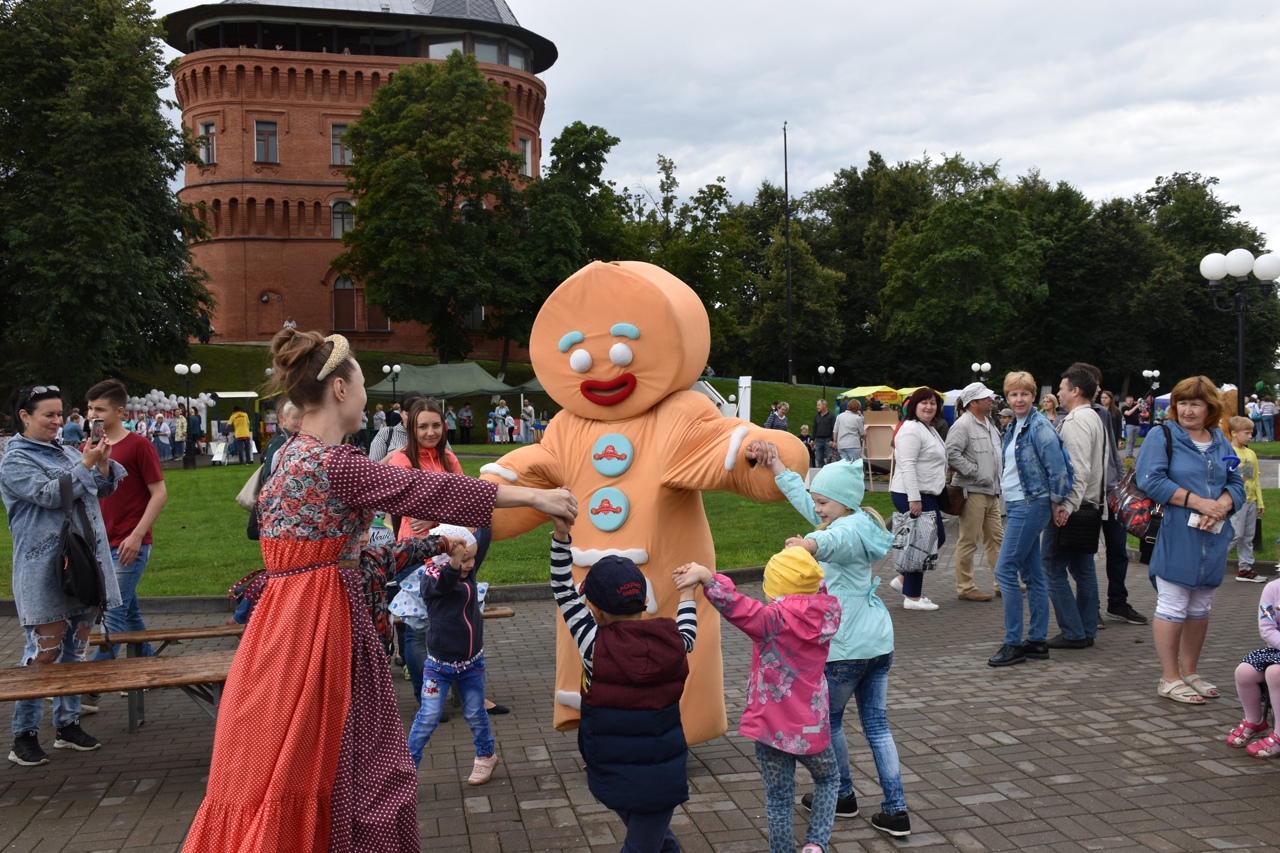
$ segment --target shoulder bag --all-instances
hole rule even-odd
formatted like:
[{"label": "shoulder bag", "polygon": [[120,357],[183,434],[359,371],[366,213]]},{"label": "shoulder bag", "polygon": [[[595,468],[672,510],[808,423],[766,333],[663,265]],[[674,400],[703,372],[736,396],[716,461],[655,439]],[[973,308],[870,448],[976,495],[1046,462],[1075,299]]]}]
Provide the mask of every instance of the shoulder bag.
[{"label": "shoulder bag", "polygon": [[[73,491],[72,476],[64,473],[58,480],[62,506],[65,516],[59,537],[61,550],[57,568],[60,589],[67,597],[75,600],[86,606],[101,609],[106,607],[106,586],[96,554],[96,538],[82,500],[72,498]],[[78,531],[72,518],[78,519],[80,527]]]},{"label": "shoulder bag", "polygon": [[[1108,506],[1113,516],[1119,521],[1129,534],[1136,537],[1140,544],[1140,562],[1148,563],[1157,537],[1163,514],[1163,506],[1151,498],[1136,485],[1136,464],[1108,494]],[[1165,432],[1167,461],[1172,464],[1172,437],[1168,425],[1160,424],[1161,429]]]}]

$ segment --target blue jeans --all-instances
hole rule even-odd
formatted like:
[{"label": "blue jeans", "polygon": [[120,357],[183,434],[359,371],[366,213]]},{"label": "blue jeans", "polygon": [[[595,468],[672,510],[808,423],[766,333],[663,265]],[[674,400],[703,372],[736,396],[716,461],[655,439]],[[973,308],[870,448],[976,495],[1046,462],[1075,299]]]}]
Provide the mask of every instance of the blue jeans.
[{"label": "blue jeans", "polygon": [[235,441],[235,449],[237,454],[238,462],[244,464],[251,462],[251,438],[237,438]]},{"label": "blue jeans", "polygon": [[830,438],[814,438],[815,448],[814,455],[816,468],[821,468],[829,461],[830,455]]},{"label": "blue jeans", "polygon": [[838,451],[840,458],[851,463],[859,461],[861,458],[861,451],[860,447],[855,449],[841,449]]},{"label": "blue jeans", "polygon": [[421,703],[424,668],[427,656],[426,628],[416,629],[406,624],[404,634],[403,655],[405,662],[415,694]]},{"label": "blue jeans", "polygon": [[477,757],[495,754],[496,745],[490,729],[489,717],[484,706],[485,682],[485,662],[482,654],[465,668],[446,665],[428,657],[424,667],[421,702],[409,733],[409,747],[415,766],[419,765],[423,752],[439,722],[449,690],[454,683],[458,684],[461,694],[463,715],[471,728]]},{"label": "blue jeans", "polygon": [[171,458],[179,458],[184,456],[185,444],[185,440],[180,441],[176,440],[172,444],[172,451]]},{"label": "blue jeans", "polygon": [[1264,415],[1261,417],[1262,425],[1263,441],[1274,441],[1274,425],[1275,415]]},{"label": "blue jeans", "polygon": [[[1099,594],[1094,554],[1058,552],[1053,544],[1055,525],[1049,525],[1041,536],[1042,565],[1050,598],[1058,625],[1065,638],[1073,640],[1096,637],[1098,622]],[[1072,593],[1067,573],[1076,583],[1076,594]]]},{"label": "blue jeans", "polygon": [[845,708],[851,697],[855,699],[864,736],[871,748],[883,794],[882,810],[890,815],[906,810],[898,753],[887,721],[886,698],[888,676],[893,660],[893,652],[869,659],[829,661],[824,668],[829,687],[829,705],[833,747],[840,777],[838,795],[842,798],[854,794],[846,737],[842,723]]},{"label": "blue jeans", "polygon": [[1103,521],[1102,526],[1106,558],[1106,571],[1108,582],[1108,610],[1121,611],[1128,603],[1126,582],[1127,570],[1129,563],[1127,551],[1127,534],[1123,525],[1118,519],[1112,517]]},{"label": "blue jeans", "polygon": [[[124,567],[119,564],[118,547],[112,547],[111,552],[121,596],[122,604],[105,612],[103,620],[108,631],[112,633],[128,631],[139,631],[147,629],[140,615],[136,590],[148,561],[152,545],[144,544],[140,547],[138,555],[133,562]],[[142,656],[153,656],[153,648],[149,642],[142,645]],[[94,655],[94,660],[103,660],[111,657],[105,649],[101,649]],[[119,652],[118,644],[114,651]]]},{"label": "blue jeans", "polygon": [[620,853],[680,853],[681,849],[669,827],[674,809],[653,813],[637,813],[619,809],[615,811],[628,829]]},{"label": "blue jeans", "polygon": [[840,778],[833,747],[829,744],[822,752],[812,755],[796,755],[756,742],[755,749],[766,791],[766,807],[770,853],[795,853],[793,826],[795,767],[797,760],[809,770],[816,782],[809,825],[804,838],[804,844],[816,844],[827,850],[833,825]]},{"label": "blue jeans", "polygon": [[1023,640],[1023,598],[1020,582],[1025,583],[1030,617],[1027,640],[1041,642],[1046,639],[1048,623],[1048,596],[1041,560],[1041,535],[1050,520],[1050,502],[1047,496],[1034,499],[1008,502],[1004,537],[994,572],[1002,593],[1006,644],[1019,645]]},{"label": "blue jeans", "polygon": [[[57,639],[57,656],[51,663],[70,663],[84,661],[88,643],[90,614],[83,614],[65,619],[60,635]],[[43,699],[16,700],[11,732],[16,735],[37,731],[43,715]],[[81,698],[79,694],[69,696],[55,697],[53,703],[53,720],[56,728],[61,728],[78,722],[81,709]],[[25,626],[26,640],[20,665],[26,666],[33,662],[40,651],[36,633],[36,626]],[[46,641],[45,648],[51,648],[50,643]]]}]

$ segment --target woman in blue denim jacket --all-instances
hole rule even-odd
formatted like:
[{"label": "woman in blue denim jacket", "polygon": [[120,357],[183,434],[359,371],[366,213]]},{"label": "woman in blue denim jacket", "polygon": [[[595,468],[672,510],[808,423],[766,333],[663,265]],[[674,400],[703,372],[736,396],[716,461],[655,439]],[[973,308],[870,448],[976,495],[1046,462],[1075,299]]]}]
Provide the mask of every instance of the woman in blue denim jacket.
[{"label": "woman in blue denim jacket", "polygon": [[[70,473],[73,497],[82,500],[93,530],[81,532],[96,539],[96,554],[107,588],[108,606],[119,606],[120,595],[97,497],[109,495],[126,472],[120,464],[110,460],[110,444],[104,441],[81,452],[53,441],[62,422],[62,401],[58,387],[37,385],[18,388],[10,399],[14,425],[19,434],[10,439],[0,465],[0,489],[13,541],[13,590],[20,623],[27,634],[21,665],[83,662],[89,636],[92,609],[63,594],[58,581],[63,513],[59,477]],[[16,739],[8,760],[25,767],[47,763],[48,758],[38,743],[38,730],[43,710],[42,699],[16,701],[12,729]],[[99,748],[100,743],[80,728],[81,698],[77,695],[54,698],[55,747],[86,751]]]},{"label": "woman in blue denim jacket", "polygon": [[[1049,609],[1047,587],[1041,564],[1040,536],[1058,505],[1068,496],[1073,483],[1073,472],[1059,436],[1050,421],[1033,407],[1037,389],[1033,377],[1025,371],[1009,373],[1004,380],[1005,396],[1016,417],[1002,437],[1004,460],[1001,488],[1007,507],[1007,523],[994,572],[1003,598],[1005,637],[999,652],[988,660],[990,666],[1004,666],[1022,663],[1029,658],[1043,660],[1050,658],[1046,643]],[[1022,584],[1025,584],[1030,617],[1024,642]]]},{"label": "woman in blue denim jacket", "polygon": [[1200,677],[1197,671],[1212,602],[1223,579],[1232,531],[1226,519],[1245,503],[1243,478],[1228,461],[1236,455],[1222,431],[1213,426],[1221,422],[1225,407],[1215,386],[1207,377],[1197,376],[1180,381],[1172,390],[1166,429],[1153,429],[1144,442],[1136,465],[1136,484],[1151,498],[1164,504],[1163,516],[1149,566],[1149,574],[1158,594],[1153,634],[1163,673],[1157,694],[1174,701],[1195,705],[1220,695],[1217,688]]}]

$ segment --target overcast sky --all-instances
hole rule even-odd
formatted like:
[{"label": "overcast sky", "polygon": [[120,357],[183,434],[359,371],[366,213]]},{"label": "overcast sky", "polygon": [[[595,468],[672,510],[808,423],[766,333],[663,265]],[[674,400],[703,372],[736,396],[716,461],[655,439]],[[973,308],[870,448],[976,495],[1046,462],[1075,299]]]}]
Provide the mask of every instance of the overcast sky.
[{"label": "overcast sky", "polygon": [[[521,25],[555,42],[559,61],[542,75],[549,93],[541,131],[547,148],[563,126],[575,120],[602,126],[620,139],[605,175],[624,187],[656,187],[655,162],[659,153],[676,161],[683,195],[722,175],[735,198],[749,201],[762,180],[783,183],[782,124],[787,121],[792,196],[828,183],[839,168],[865,166],[868,151],[879,151],[889,162],[958,152],[970,159],[1001,163],[1003,175],[1014,176],[1036,166],[1048,181],[1067,180],[1095,199],[1132,195],[1151,186],[1157,176],[1185,170],[1220,177],[1219,193],[1280,248],[1280,11],[1267,2],[1011,2],[972,0],[944,2],[829,0],[651,0],[625,3],[584,0],[507,0]],[[159,14],[194,4],[194,0],[153,0]]]}]

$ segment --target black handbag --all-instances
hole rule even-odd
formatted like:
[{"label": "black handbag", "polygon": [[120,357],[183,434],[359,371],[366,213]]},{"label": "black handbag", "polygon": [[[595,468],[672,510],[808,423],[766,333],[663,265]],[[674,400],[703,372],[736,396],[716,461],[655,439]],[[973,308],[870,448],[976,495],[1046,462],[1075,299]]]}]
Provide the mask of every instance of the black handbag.
[{"label": "black handbag", "polygon": [[[60,496],[65,517],[60,533],[61,552],[58,564],[59,585],[64,594],[86,606],[103,610],[106,606],[106,585],[97,558],[96,538],[82,500],[72,498],[72,475],[64,474],[59,479]],[[79,519],[79,531],[73,519]]]}]

